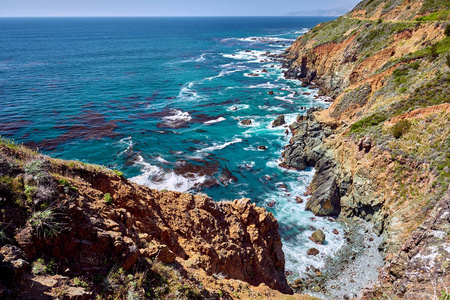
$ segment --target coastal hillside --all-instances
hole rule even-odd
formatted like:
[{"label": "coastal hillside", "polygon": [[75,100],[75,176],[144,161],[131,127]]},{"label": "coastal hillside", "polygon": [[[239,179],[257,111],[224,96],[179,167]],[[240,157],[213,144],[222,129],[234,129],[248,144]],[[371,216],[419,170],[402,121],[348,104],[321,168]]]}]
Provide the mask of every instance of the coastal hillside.
[{"label": "coastal hillside", "polygon": [[0,144],[0,255],[0,298],[7,299],[262,299],[306,299],[310,297],[282,295],[292,293],[285,276],[285,264],[277,222],[271,213],[250,203],[247,198],[229,202],[215,202],[207,196],[153,190],[130,182],[124,178],[121,172],[99,166],[50,158],[3,139]]},{"label": "coastal hillside", "polygon": [[449,276],[450,190],[450,1],[395,1],[367,0],[360,3],[350,12],[334,21],[320,24],[298,39],[284,54],[285,77],[300,79],[305,86],[319,87],[321,94],[333,102],[327,110],[310,111],[290,126],[293,136],[283,155],[283,166],[300,170],[313,165],[318,170],[310,186],[310,198],[306,207],[317,215],[332,215],[371,221],[383,239],[380,249],[386,261],[377,283],[372,289],[363,290],[361,297],[369,299],[376,298],[434,299],[438,296],[448,297]]}]

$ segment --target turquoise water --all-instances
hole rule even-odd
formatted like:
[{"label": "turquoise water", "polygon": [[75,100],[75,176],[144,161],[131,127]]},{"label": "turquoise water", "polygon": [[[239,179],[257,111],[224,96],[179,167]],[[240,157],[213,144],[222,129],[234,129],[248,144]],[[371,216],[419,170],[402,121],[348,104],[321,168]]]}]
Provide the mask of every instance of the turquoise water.
[{"label": "turquoise water", "polygon": [[[342,238],[330,232],[339,225],[305,212],[304,204],[297,204],[295,198],[304,193],[314,171],[310,169],[300,172],[285,170],[278,166],[283,148],[291,136],[285,134],[286,127],[271,128],[271,123],[278,115],[284,114],[288,124],[311,106],[326,107],[326,102],[315,98],[316,91],[300,87],[300,82],[283,78],[281,64],[269,56],[280,53],[309,28],[330,18],[255,18],[110,18],[0,19],[0,133],[56,157],[106,165],[123,171],[127,178],[153,188],[206,193],[216,200],[228,200],[246,197],[274,214],[279,222],[288,269],[293,279],[310,265],[321,267],[324,255],[332,255],[343,243]],[[308,238],[316,228],[322,228],[327,236],[327,244],[320,246],[313,244]],[[322,252],[318,257],[306,257],[306,250],[314,246]],[[247,126],[239,124],[243,119],[252,119],[252,124]],[[263,144],[267,150],[257,149]]]}]

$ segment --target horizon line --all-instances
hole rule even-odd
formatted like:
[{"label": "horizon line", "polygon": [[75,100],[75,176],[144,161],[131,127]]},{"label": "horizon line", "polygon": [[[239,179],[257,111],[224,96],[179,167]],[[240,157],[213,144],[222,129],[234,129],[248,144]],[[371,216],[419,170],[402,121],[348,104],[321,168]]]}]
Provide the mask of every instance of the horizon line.
[{"label": "horizon line", "polygon": [[342,15],[331,15],[327,16],[319,15],[304,15],[300,16],[286,15],[253,15],[223,16],[218,15],[204,16],[149,16],[145,15],[139,16],[140,15],[132,16],[121,15],[113,16],[100,16],[102,15],[96,16],[67,16],[61,15],[63,16],[0,16],[0,18],[200,18],[204,17],[208,18],[215,17],[221,18],[244,17],[286,17],[290,18],[301,17],[338,17]]}]

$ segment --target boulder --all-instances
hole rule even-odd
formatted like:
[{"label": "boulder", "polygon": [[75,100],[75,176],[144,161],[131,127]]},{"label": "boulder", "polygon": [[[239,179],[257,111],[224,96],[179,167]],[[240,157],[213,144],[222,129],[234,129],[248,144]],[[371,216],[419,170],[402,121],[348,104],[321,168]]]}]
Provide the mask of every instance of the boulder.
[{"label": "boulder", "polygon": [[258,146],[258,149],[261,150],[265,150],[268,148],[266,146],[262,145]]},{"label": "boulder", "polygon": [[251,119],[245,119],[241,121],[240,124],[245,125],[251,125],[252,123]]},{"label": "boulder", "polygon": [[311,238],[311,240],[318,244],[323,244],[325,240],[325,236],[324,232],[320,229],[319,229],[315,231],[314,231],[310,238]]},{"label": "boulder", "polygon": [[163,245],[163,246],[159,248],[158,254],[156,255],[155,260],[157,260],[166,263],[174,263],[175,261],[176,255],[165,245]]},{"label": "boulder", "polygon": [[271,89],[268,93],[269,95],[273,95],[274,93]]},{"label": "boulder", "polygon": [[281,115],[277,117],[272,123],[272,127],[276,127],[286,124],[284,115]]},{"label": "boulder", "polygon": [[308,248],[307,255],[311,255],[315,256],[321,252],[317,249],[315,248],[310,248],[309,250]]}]

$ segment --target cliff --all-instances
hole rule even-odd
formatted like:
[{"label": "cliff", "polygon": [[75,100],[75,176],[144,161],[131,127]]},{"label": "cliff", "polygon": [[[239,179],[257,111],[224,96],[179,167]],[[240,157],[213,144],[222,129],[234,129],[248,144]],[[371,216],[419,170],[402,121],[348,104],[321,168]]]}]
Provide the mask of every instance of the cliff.
[{"label": "cliff", "polygon": [[385,258],[385,266],[381,272],[377,285],[373,289],[363,291],[361,296],[369,299],[384,295],[409,299],[433,299],[449,286],[449,232],[450,119],[450,3],[446,1],[392,1],[368,0],[360,3],[350,12],[334,21],[320,24],[301,37],[284,53],[285,77],[298,79],[321,88],[321,93],[334,101],[328,109],[320,111],[309,111],[307,116],[301,116],[290,127],[293,137],[283,153],[283,166],[298,169],[315,165],[317,172],[310,187],[311,195],[306,207],[318,215],[331,215],[349,218],[361,218],[373,223],[377,232],[383,235],[384,241],[381,248]]},{"label": "cliff", "polygon": [[[0,226],[0,298],[43,299],[59,298],[70,299],[91,299],[97,297],[104,299],[194,299],[279,298],[284,293],[292,293],[284,273],[284,258],[277,222],[271,213],[250,203],[247,198],[229,202],[215,202],[206,196],[154,190],[129,182],[117,171],[73,161],[64,161],[41,155],[3,139],[0,144]],[[291,299],[306,299],[299,294]]]}]

